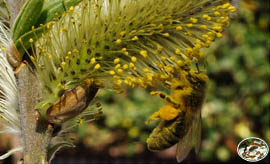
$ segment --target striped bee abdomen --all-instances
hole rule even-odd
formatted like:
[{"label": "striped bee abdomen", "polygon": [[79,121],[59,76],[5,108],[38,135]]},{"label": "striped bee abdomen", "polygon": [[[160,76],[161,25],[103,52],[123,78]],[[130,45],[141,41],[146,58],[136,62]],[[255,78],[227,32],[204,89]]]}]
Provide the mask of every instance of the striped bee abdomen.
[{"label": "striped bee abdomen", "polygon": [[180,114],[176,119],[168,121],[166,121],[162,120],[158,125],[152,132],[146,142],[147,142],[148,149],[152,151],[156,151],[163,150],[170,147],[178,142],[180,137],[184,135],[186,130],[184,128],[184,116],[183,118]]}]

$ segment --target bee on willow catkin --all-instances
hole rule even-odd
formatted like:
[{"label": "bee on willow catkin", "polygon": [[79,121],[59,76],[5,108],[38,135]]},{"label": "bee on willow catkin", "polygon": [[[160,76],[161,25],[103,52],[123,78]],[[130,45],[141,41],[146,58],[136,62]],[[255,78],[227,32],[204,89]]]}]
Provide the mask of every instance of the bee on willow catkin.
[{"label": "bee on willow catkin", "polygon": [[93,83],[85,82],[71,89],[64,92],[60,97],[58,101],[46,111],[46,115],[47,119],[50,123],[61,124],[66,121],[70,119],[75,117],[87,108],[89,104],[96,94],[98,90],[98,88],[94,86],[90,85]]},{"label": "bee on willow catkin", "polygon": [[152,132],[147,140],[148,149],[152,151],[156,151],[163,150],[172,146],[178,142],[176,156],[178,162],[181,162],[189,153],[194,143],[195,145],[195,150],[197,154],[200,148],[201,134],[201,109],[204,99],[206,86],[208,79],[207,75],[191,70],[187,71],[181,71],[181,74],[185,74],[180,78],[174,78],[170,81],[171,85],[170,84],[171,95],[161,92],[151,92],[152,95],[159,95],[165,101],[166,105],[159,109],[160,110],[151,115],[148,121],[162,119],[162,120],[158,125]]}]

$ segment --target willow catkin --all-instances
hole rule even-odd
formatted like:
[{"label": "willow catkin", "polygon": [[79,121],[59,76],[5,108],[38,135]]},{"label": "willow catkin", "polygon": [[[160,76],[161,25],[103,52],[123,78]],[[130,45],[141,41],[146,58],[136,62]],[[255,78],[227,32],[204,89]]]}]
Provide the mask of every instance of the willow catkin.
[{"label": "willow catkin", "polygon": [[207,47],[217,38],[222,37],[223,28],[229,24],[229,13],[235,11],[235,8],[226,1],[220,0],[151,0],[101,0],[91,1],[85,0],[77,6],[71,6],[59,21],[48,24],[47,28],[51,29],[49,33],[43,34],[42,38],[35,44],[35,54],[30,56],[37,69],[37,74],[43,85],[44,100],[41,104],[47,108],[48,104],[52,104],[60,97],[57,95],[65,90],[72,88],[84,81],[91,79],[95,85],[101,87],[112,88],[120,92],[124,84],[131,87],[145,87],[153,85],[158,81],[164,81],[170,78],[178,67],[192,60],[201,58],[203,55],[200,51],[201,48]]}]

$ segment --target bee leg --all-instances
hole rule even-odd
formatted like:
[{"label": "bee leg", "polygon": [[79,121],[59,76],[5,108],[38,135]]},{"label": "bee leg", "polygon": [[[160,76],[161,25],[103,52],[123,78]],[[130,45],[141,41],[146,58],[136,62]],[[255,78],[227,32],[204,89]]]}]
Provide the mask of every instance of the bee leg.
[{"label": "bee leg", "polygon": [[157,112],[154,112],[145,123],[148,124],[152,121],[157,120],[161,119],[160,118],[160,114],[158,110]]},{"label": "bee leg", "polygon": [[149,94],[153,95],[157,95],[161,98],[165,100],[165,102],[172,104],[175,108],[179,108],[180,106],[180,104],[175,101],[171,96],[163,92],[159,91],[154,91]]}]

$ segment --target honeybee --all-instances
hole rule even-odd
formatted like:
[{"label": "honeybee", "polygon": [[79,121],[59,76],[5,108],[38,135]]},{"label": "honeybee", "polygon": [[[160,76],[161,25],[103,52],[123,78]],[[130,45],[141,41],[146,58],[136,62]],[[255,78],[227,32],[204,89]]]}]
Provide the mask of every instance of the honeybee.
[{"label": "honeybee", "polygon": [[59,125],[68,120],[75,117],[87,108],[89,104],[96,94],[98,90],[98,88],[92,85],[93,84],[87,81],[71,89],[64,92],[63,94],[56,103],[47,110],[46,115],[48,122],[51,123],[57,124]]},{"label": "honeybee", "polygon": [[199,151],[201,139],[201,108],[204,100],[207,83],[208,79],[207,75],[191,70],[185,71],[180,71],[181,77],[172,79],[170,87],[171,94],[169,95],[165,93],[159,91],[151,92],[151,95],[157,95],[161,97],[165,102],[165,106],[161,107],[158,111],[151,115],[147,123],[148,123],[152,120],[157,120],[161,119],[161,121],[158,125],[152,132],[147,140],[147,145],[149,150],[154,151],[158,151],[163,150],[172,146],[177,143],[176,157],[178,162],[180,162],[185,159],[194,145],[195,145],[195,152],[198,153]]}]

